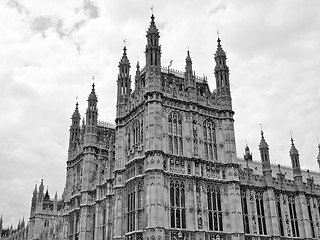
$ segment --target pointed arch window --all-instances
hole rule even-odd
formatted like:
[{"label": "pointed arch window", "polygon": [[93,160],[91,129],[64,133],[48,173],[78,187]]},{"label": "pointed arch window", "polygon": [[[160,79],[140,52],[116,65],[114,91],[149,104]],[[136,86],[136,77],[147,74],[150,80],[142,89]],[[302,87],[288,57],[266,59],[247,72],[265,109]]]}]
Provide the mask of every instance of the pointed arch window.
[{"label": "pointed arch window", "polygon": [[242,208],[243,220],[244,230],[245,234],[250,234],[250,229],[249,218],[248,205],[247,198],[247,194],[246,190],[242,190],[241,193],[241,200]]},{"label": "pointed arch window", "polygon": [[204,121],[203,126],[203,135],[204,145],[203,143],[204,149],[204,158],[208,160],[215,161],[217,161],[217,154],[216,135],[215,125],[212,120],[207,119],[209,120]]},{"label": "pointed arch window", "polygon": [[215,186],[213,187],[208,187],[207,195],[208,211],[209,226],[209,230],[214,231],[223,231],[223,216],[221,206],[221,197],[220,190],[219,186]]},{"label": "pointed arch window", "polygon": [[181,155],[183,155],[183,148],[182,129],[182,119],[181,115],[175,112],[171,112],[173,113],[169,114],[168,121],[168,150],[170,154]]},{"label": "pointed arch window", "polygon": [[281,195],[276,195],[276,204],[277,214],[279,226],[279,232],[280,236],[284,236],[284,229],[283,214],[281,206]]},{"label": "pointed arch window", "polygon": [[291,226],[292,232],[293,237],[298,237],[300,236],[299,232],[298,221],[296,210],[295,197],[293,196],[288,196],[289,213]]},{"label": "pointed arch window", "polygon": [[264,206],[263,194],[261,192],[257,192],[259,193],[256,193],[256,205],[257,217],[259,233],[261,235],[267,235],[266,220]]},{"label": "pointed arch window", "polygon": [[309,220],[310,224],[311,234],[312,238],[315,238],[315,227],[313,222],[312,209],[312,201],[310,197],[308,197],[307,200],[307,207]]},{"label": "pointed arch window", "polygon": [[185,196],[185,186],[183,182],[177,181],[171,181],[170,184],[170,224],[171,228],[175,228],[186,229],[186,217]]}]

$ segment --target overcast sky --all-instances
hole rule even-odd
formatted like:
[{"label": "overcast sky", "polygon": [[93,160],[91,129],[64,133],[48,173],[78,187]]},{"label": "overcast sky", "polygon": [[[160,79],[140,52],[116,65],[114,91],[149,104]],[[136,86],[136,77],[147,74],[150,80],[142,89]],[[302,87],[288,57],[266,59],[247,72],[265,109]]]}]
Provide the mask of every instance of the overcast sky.
[{"label": "overcast sky", "polygon": [[207,75],[211,91],[216,87],[213,72],[218,29],[228,58],[235,123],[235,130],[238,156],[242,157],[246,140],[253,153],[254,159],[259,160],[260,122],[270,148],[271,162],[290,166],[289,150],[291,130],[300,154],[301,168],[319,171],[316,159],[318,154],[317,139],[320,135],[320,98],[319,82],[320,70],[320,0],[284,0],[280,1],[220,0],[183,1],[173,0],[162,1],[144,0],[117,1],[95,0],[53,0],[49,1],[31,0],[1,0],[0,5],[0,137],[1,141],[0,154],[0,212],[3,216],[5,226],[16,225],[19,219],[29,217],[32,192],[36,183],[40,183],[41,177],[53,198],[56,191],[60,197],[64,187],[70,120],[78,95],[80,112],[84,116],[93,76],[95,80],[100,120],[115,122],[116,84],[119,61],[122,55],[123,40],[126,39],[128,56],[132,67],[131,72],[133,80],[137,59],[144,67],[145,57],[146,31],[150,22],[151,6],[154,6],[155,20],[160,32],[162,49],[162,65],[168,66],[172,58],[174,69],[184,70],[186,53],[189,46],[194,70],[198,76]]}]

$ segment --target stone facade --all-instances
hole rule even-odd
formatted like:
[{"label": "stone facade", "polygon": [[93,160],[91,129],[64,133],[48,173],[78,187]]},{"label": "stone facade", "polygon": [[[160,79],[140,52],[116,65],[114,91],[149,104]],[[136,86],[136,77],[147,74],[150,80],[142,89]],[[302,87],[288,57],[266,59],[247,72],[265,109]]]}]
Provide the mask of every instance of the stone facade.
[{"label": "stone facade", "polygon": [[[86,118],[80,123],[81,119],[77,105],[72,117],[67,165],[66,187],[63,197],[64,204],[60,214],[63,224],[59,233],[59,238],[67,240],[179,240],[204,240],[221,239],[225,240],[262,239],[320,239],[320,173],[301,170],[298,151],[292,139],[289,155],[292,162],[292,168],[272,164],[269,155],[269,148],[262,131],[260,145],[261,161],[254,161],[247,145],[244,158],[237,157],[234,130],[234,125],[229,76],[229,69],[226,62],[226,55],[218,38],[214,70],[216,90],[210,91],[206,77],[200,78],[195,75],[189,51],[187,53],[185,70],[182,72],[161,66],[161,47],[159,41],[160,36],[152,14],[147,36],[147,43],[145,51],[146,66],[141,69],[137,62],[133,89],[131,85],[130,65],[125,46],[119,65],[117,84],[116,126],[98,121],[97,97],[94,84],[88,99]],[[35,220],[32,214],[29,223],[30,227],[34,224]],[[38,235],[34,234],[28,239],[40,239]],[[320,166],[320,146],[317,160]]]}]

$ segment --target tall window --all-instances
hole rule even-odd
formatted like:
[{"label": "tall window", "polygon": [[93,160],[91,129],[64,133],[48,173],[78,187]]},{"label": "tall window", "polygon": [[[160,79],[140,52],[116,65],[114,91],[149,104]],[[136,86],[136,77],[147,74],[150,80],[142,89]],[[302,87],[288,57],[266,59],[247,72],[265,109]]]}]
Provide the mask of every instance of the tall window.
[{"label": "tall window", "polygon": [[168,135],[169,153],[177,155],[182,155],[183,153],[183,149],[182,130],[182,120],[181,116],[177,113],[176,112],[172,112],[169,116],[168,121]]},{"label": "tall window", "polygon": [[142,185],[137,185],[139,186],[133,186],[128,189],[127,198],[127,226],[128,232],[131,232],[137,230],[142,229],[142,223],[143,203],[143,194]]},{"label": "tall window", "polygon": [[290,220],[292,231],[293,237],[299,237],[299,231],[297,215],[296,210],[295,200],[294,196],[288,196],[288,200],[289,210]]},{"label": "tall window", "polygon": [[242,209],[243,219],[244,231],[246,234],[250,234],[250,230],[249,219],[248,210],[247,197],[246,192],[247,191],[243,190],[241,192],[241,199]]},{"label": "tall window", "polygon": [[315,238],[315,230],[313,222],[312,212],[311,207],[312,209],[312,203],[310,198],[308,199],[307,200],[307,204],[308,214],[310,225],[311,232],[312,236],[312,238]]},{"label": "tall window", "polygon": [[127,226],[128,232],[134,231],[135,229],[135,209],[136,211],[135,202],[135,197],[136,193],[135,191],[135,187],[130,187],[132,188],[128,189],[127,200]]},{"label": "tall window", "polygon": [[183,182],[175,181],[171,181],[170,184],[170,216],[171,228],[180,228],[185,229],[186,227],[186,217],[185,196],[185,187]]},{"label": "tall window", "polygon": [[142,222],[143,206],[143,194],[142,187],[140,184],[138,187],[138,193],[137,200],[138,204],[137,209],[137,216],[138,214],[137,218],[138,224],[137,222],[137,227],[139,230],[143,229]]},{"label": "tall window", "polygon": [[261,192],[257,192],[259,193],[256,193],[256,203],[257,217],[259,230],[259,234],[262,235],[267,235],[266,223],[264,207],[263,194]]},{"label": "tall window", "polygon": [[105,238],[106,234],[106,208],[103,208],[102,213],[102,240],[103,240],[107,239]]},{"label": "tall window", "polygon": [[137,120],[135,120],[132,126],[133,140],[133,145],[136,146],[140,144],[141,138],[140,133],[141,135],[140,126],[140,122]]},{"label": "tall window", "polygon": [[280,236],[284,236],[284,228],[283,224],[284,224],[283,220],[283,216],[282,212],[281,205],[280,195],[276,195],[276,205],[277,213],[279,228],[279,232]]},{"label": "tall window", "polygon": [[217,161],[217,155],[216,136],[215,127],[214,123],[210,120],[206,120],[203,124],[203,129],[204,147],[204,155],[205,159],[213,161]]},{"label": "tall window", "polygon": [[212,231],[223,231],[223,223],[221,205],[221,200],[220,189],[217,185],[213,187],[208,187],[207,196],[208,208],[209,228]]}]

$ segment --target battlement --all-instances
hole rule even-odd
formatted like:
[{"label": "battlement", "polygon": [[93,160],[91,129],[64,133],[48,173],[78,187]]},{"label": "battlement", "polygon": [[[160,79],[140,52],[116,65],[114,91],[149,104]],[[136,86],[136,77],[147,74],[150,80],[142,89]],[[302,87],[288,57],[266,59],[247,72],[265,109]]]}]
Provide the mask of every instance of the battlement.
[{"label": "battlement", "polygon": [[103,127],[113,129],[115,129],[115,124],[103,121],[98,121],[98,123],[97,123],[99,127]]},{"label": "battlement", "polygon": [[[172,74],[179,78],[184,78],[185,76],[185,71],[182,71],[166,67],[162,66],[161,67],[161,73],[170,74]],[[202,83],[207,82],[207,76],[199,77],[201,76],[195,76],[195,81],[198,83]],[[146,67],[144,66],[141,71],[141,74],[145,73],[146,69]]]}]

